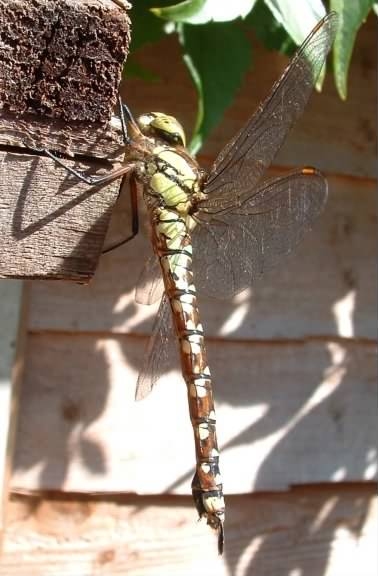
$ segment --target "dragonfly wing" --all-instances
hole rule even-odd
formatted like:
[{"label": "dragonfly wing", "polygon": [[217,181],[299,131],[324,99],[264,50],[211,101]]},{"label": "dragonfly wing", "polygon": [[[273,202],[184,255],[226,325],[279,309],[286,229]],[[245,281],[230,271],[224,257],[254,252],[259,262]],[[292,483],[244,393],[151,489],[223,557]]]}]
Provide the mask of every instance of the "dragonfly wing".
[{"label": "dragonfly wing", "polygon": [[146,397],[151,391],[154,385],[164,373],[170,369],[177,359],[177,343],[173,326],[169,301],[164,293],[155,321],[152,334],[147,345],[144,357],[145,358],[143,366],[138,378],[136,390],[136,400],[140,400]]},{"label": "dragonfly wing", "polygon": [[230,209],[247,197],[275,156],[292,126],[302,113],[310,96],[332,44],[336,32],[338,19],[336,13],[331,12],[316,26],[293,57],[280,79],[275,83],[269,96],[259,107],[255,113],[240,131],[219,154],[208,176],[205,187],[208,197],[201,204],[201,211],[209,215],[216,214],[223,210]]},{"label": "dragonfly wing", "polygon": [[284,177],[268,180],[260,185],[241,205],[212,219],[210,223],[199,224],[193,231],[193,263],[196,282],[199,288],[208,295],[223,298],[228,298],[250,286],[257,277],[277,262],[284,255],[290,252],[302,237],[306,230],[310,229],[314,221],[323,208],[327,197],[327,183],[323,176],[314,169],[308,168],[290,174]]},{"label": "dragonfly wing", "polygon": [[135,293],[135,301],[139,304],[151,305],[162,297],[164,290],[164,286],[159,261],[155,254],[153,254],[146,260],[138,281]]}]

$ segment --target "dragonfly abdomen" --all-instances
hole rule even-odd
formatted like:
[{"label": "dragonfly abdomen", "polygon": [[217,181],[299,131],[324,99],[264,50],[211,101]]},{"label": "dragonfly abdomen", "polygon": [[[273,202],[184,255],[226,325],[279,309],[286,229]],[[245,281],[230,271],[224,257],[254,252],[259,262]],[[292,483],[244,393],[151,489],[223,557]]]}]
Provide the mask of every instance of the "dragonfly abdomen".
[{"label": "dragonfly abdomen", "polygon": [[182,371],[187,386],[190,415],[194,433],[196,453],[196,471],[192,483],[192,493],[200,517],[205,517],[209,525],[218,530],[220,551],[223,545],[224,502],[221,477],[219,469],[219,456],[216,433],[216,421],[212,389],[212,381],[205,346],[203,328],[201,323],[193,275],[191,249],[191,238],[184,218],[176,212],[167,208],[157,208],[153,211],[152,222],[154,234],[154,245],[159,258],[164,279],[166,293],[170,301],[174,326],[179,342]]}]

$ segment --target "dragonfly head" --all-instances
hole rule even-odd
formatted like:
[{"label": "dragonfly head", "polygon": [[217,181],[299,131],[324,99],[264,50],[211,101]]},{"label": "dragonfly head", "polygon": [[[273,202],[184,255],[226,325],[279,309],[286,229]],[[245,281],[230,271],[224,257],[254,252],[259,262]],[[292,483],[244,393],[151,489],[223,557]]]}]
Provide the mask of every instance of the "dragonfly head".
[{"label": "dragonfly head", "polygon": [[182,126],[174,117],[158,112],[152,112],[141,115],[137,120],[140,129],[144,135],[149,136],[156,137],[173,146],[180,145],[185,147],[186,143],[185,133]]}]

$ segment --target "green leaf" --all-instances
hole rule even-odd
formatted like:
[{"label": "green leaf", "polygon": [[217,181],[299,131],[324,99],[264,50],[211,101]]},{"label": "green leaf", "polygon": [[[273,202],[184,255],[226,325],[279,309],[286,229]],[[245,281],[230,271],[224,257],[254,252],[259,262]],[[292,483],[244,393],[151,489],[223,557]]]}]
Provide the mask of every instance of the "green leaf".
[{"label": "green leaf", "polygon": [[[266,5],[269,7],[277,21],[280,22],[297,45],[301,44],[316,25],[326,14],[326,10],[323,4],[322,0],[265,0]],[[324,65],[316,84],[316,89],[320,90],[324,80],[326,70]]]},{"label": "green leaf", "polygon": [[237,23],[210,23],[202,26],[180,25],[179,37],[183,50],[183,56],[198,93],[198,109],[195,127],[190,149],[194,152],[198,151],[209,132],[219,123],[226,108],[231,104],[245,74],[251,63],[251,52],[250,45]]},{"label": "green leaf", "polygon": [[159,76],[146,68],[140,65],[135,59],[132,53],[128,58],[122,72],[123,77],[127,78],[134,77],[147,81],[152,82],[156,82],[159,80]]},{"label": "green leaf", "polygon": [[206,0],[186,0],[178,4],[171,5],[167,7],[157,7],[151,8],[151,12],[156,16],[163,19],[168,20],[179,22],[191,22],[191,19],[196,17],[201,11],[206,3]]},{"label": "green leaf", "polygon": [[278,22],[284,27],[297,45],[301,44],[309,33],[315,26],[321,18],[325,16],[326,10],[321,0],[265,0],[265,2]]},{"label": "green leaf", "polygon": [[[130,53],[122,72],[124,77],[138,77],[147,80],[153,81],[157,80],[157,76],[152,72],[140,66],[135,59],[134,55],[136,51],[146,44],[157,42],[166,35],[166,23],[156,18],[150,11],[151,6],[155,5],[155,0],[139,0],[134,2],[130,13],[130,17],[132,25],[131,42]],[[160,1],[168,3],[170,0],[162,0]]]},{"label": "green leaf", "polygon": [[275,19],[263,0],[258,0],[254,8],[245,19],[246,24],[252,27],[256,36],[265,46],[269,50],[276,50],[291,56],[295,49],[295,44],[283,26]]},{"label": "green leaf", "polygon": [[156,0],[136,0],[133,3],[133,7],[129,13],[132,24],[131,41],[131,51],[134,52],[144,45],[144,44],[158,42],[165,34],[165,23],[157,18],[150,12],[150,8],[156,3]]},{"label": "green leaf", "polygon": [[180,3],[166,7],[151,8],[151,11],[157,16],[163,19],[182,23],[199,24],[209,23],[210,21],[219,22],[231,21],[239,17],[245,18],[251,10],[256,2],[256,0],[234,0],[230,1],[210,0],[186,0]]},{"label": "green leaf", "polygon": [[334,71],[336,87],[341,98],[346,100],[347,92],[347,79],[348,71],[356,35],[358,30],[368,15],[369,11],[374,5],[374,0],[339,0],[330,0],[330,7],[339,14],[340,22],[334,45]]}]

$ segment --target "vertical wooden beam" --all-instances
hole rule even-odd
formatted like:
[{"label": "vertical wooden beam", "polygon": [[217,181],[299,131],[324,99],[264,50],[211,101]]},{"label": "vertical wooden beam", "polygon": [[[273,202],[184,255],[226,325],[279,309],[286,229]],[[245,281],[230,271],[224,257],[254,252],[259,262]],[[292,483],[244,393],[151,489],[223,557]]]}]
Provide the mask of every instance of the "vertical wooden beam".
[{"label": "vertical wooden beam", "polygon": [[108,224],[118,193],[119,181],[104,187],[92,187],[72,177],[38,150],[47,149],[60,152],[73,160],[76,170],[104,173],[111,171],[112,162],[122,162],[124,145],[119,123],[110,120],[116,103],[123,64],[127,56],[130,37],[130,22],[126,11],[131,7],[126,1],[117,4],[110,0],[0,0],[0,277],[16,279],[49,278],[86,282],[93,276],[101,251]]},{"label": "vertical wooden beam", "polygon": [[0,280],[0,548],[5,521],[8,497],[8,491],[16,426],[18,402],[18,391],[22,373],[24,354],[24,346],[26,330],[26,309],[27,291],[23,281],[8,281]]}]

